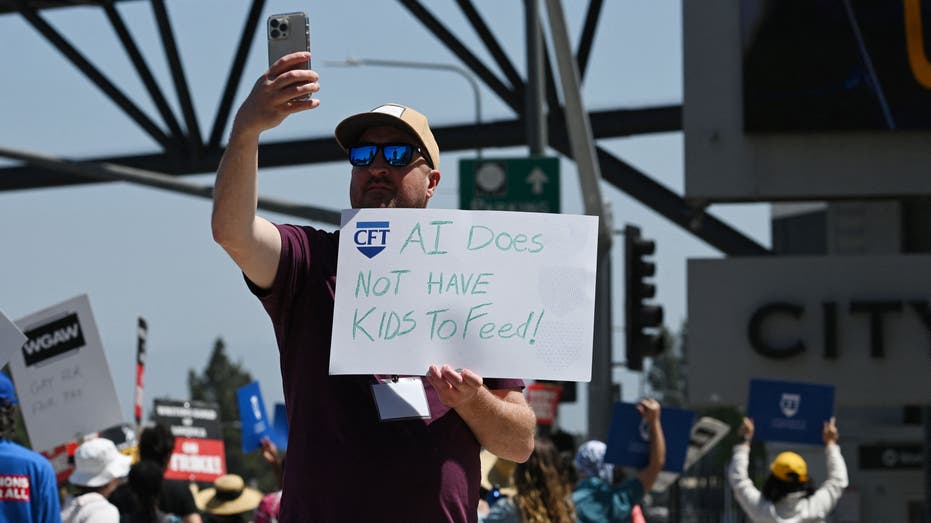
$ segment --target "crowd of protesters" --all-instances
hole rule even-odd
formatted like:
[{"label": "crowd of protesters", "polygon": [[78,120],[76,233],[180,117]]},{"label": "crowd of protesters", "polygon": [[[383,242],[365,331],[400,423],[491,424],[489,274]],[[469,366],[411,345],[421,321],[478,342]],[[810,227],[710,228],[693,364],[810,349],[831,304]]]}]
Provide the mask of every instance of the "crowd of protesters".
[{"label": "crowd of protesters", "polygon": [[[117,448],[112,440],[100,437],[83,441],[74,452],[72,471],[63,484],[58,486],[50,463],[46,458],[10,441],[14,428],[16,398],[10,380],[0,373],[0,409],[6,414],[0,422],[0,477],[23,477],[26,500],[0,499],[0,521],[86,523],[120,523],[277,522],[281,490],[265,494],[247,485],[242,477],[232,474],[221,475],[210,487],[199,489],[190,483],[163,479],[176,443],[168,427],[158,424],[146,427],[139,435],[135,459]],[[476,510],[473,517],[489,523],[497,521],[545,521],[562,522],[585,521],[629,521],[631,511],[649,488],[653,471],[661,467],[664,450],[659,421],[659,404],[646,399],[640,405],[641,413],[653,429],[652,458],[647,474],[621,484],[593,483],[591,475],[610,478],[610,465],[604,463],[604,443],[590,442],[581,446],[576,455],[573,443],[560,442],[559,448],[549,437],[537,436],[531,457],[524,463],[513,463],[506,480],[516,486],[481,514]],[[280,486],[284,461],[273,443],[266,439],[261,444],[262,456],[274,470]],[[593,454],[590,450],[593,444],[602,450]]]},{"label": "crowd of protesters", "polygon": [[[11,441],[15,430],[16,396],[9,378],[0,372],[0,487],[0,521],[85,523],[278,523],[284,458],[268,438],[261,443],[261,454],[275,473],[279,489],[265,494],[250,486],[237,474],[220,475],[209,487],[199,488],[193,483],[163,479],[176,441],[168,428],[158,424],[144,428],[139,437],[134,459],[105,437],[84,440],[74,451],[72,471],[64,484],[58,485],[50,462],[45,457]],[[625,478],[622,469],[605,462],[607,444],[592,439],[576,447],[574,438],[564,433],[537,434],[531,456],[525,462],[517,463],[483,452],[481,501],[470,520],[485,523],[567,523],[622,522],[645,523],[642,505],[664,465],[666,450],[658,401],[647,399],[636,405],[649,431],[650,449],[648,465]],[[847,483],[845,466],[837,444],[837,430],[833,419],[824,424],[824,439],[830,474],[820,489],[813,488],[803,459],[791,452],[780,453],[771,465],[772,474],[760,493],[746,476],[746,462],[753,431],[752,420],[745,418],[737,433],[744,440],[734,448],[735,458],[727,470],[739,503],[753,521],[788,521],[801,514],[812,521],[821,521],[836,504]]]},{"label": "crowd of protesters", "polygon": [[[660,420],[660,404],[654,400],[646,399],[639,402],[637,408],[648,427],[650,436],[650,452],[648,464],[633,477],[625,479],[621,470],[605,462],[606,443],[595,440],[586,441],[575,450],[571,441],[566,444],[559,438],[537,436],[531,458],[523,463],[517,463],[512,469],[509,497],[490,500],[487,511],[480,507],[479,519],[484,523],[528,523],[541,522],[564,523],[605,523],[626,522],[641,523],[645,521],[640,506],[665,464],[666,447]],[[568,454],[574,454],[574,459],[565,459]],[[496,492],[493,485],[489,492]],[[505,490],[499,486],[497,492]]]},{"label": "crowd of protesters", "polygon": [[[158,424],[142,429],[136,448],[137,459],[118,449],[113,441],[104,437],[86,439],[74,450],[72,471],[62,484],[58,483],[52,464],[45,456],[14,442],[18,404],[13,383],[6,374],[0,372],[0,523],[217,523],[276,522],[278,514],[273,495],[265,496],[259,491],[246,485],[242,477],[235,474],[219,476],[209,488],[200,489],[193,483],[163,479],[175,445],[175,438],[166,426]],[[279,476],[282,459],[272,443],[265,440],[263,455]]]}]

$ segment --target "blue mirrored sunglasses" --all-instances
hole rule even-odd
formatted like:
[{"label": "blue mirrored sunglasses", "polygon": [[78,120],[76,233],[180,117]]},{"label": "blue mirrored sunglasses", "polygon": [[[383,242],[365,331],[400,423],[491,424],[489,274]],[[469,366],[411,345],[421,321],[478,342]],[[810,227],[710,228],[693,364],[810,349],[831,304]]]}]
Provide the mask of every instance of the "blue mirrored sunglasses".
[{"label": "blue mirrored sunglasses", "polygon": [[349,157],[350,163],[354,166],[368,166],[373,162],[379,149],[380,149],[385,160],[390,166],[401,167],[409,165],[414,160],[414,152],[421,153],[420,147],[412,144],[396,143],[398,144],[364,144],[349,147]]}]

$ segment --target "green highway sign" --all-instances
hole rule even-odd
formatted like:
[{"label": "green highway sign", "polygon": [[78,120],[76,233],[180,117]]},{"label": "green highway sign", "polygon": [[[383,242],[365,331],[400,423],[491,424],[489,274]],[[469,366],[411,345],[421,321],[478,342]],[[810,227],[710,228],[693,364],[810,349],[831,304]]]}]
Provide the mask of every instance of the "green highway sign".
[{"label": "green highway sign", "polygon": [[559,159],[555,157],[522,157],[524,158],[461,159],[459,163],[459,176],[460,208],[466,210],[493,210],[560,213],[560,176]]}]

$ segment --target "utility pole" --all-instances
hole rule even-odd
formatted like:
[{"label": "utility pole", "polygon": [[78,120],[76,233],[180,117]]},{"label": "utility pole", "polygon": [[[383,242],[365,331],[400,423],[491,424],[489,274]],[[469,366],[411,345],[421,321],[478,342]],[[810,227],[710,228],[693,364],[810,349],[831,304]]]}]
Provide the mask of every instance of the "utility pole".
[{"label": "utility pole", "polygon": [[597,263],[592,378],[588,388],[588,437],[603,440],[607,438],[612,408],[613,359],[611,294],[612,290],[611,269],[611,250],[613,230],[612,218],[606,207],[601,194],[600,184],[602,179],[588,113],[582,101],[578,67],[570,43],[566,24],[560,0],[546,0],[552,38],[565,100],[565,116],[572,154],[577,166],[586,214],[599,217],[598,257]]},{"label": "utility pole", "polygon": [[543,71],[543,43],[540,19],[539,0],[525,0],[525,13],[527,64],[527,80],[525,102],[525,109],[528,143],[530,150],[530,156],[544,156],[547,143],[547,126],[546,113],[544,107],[545,87]]}]

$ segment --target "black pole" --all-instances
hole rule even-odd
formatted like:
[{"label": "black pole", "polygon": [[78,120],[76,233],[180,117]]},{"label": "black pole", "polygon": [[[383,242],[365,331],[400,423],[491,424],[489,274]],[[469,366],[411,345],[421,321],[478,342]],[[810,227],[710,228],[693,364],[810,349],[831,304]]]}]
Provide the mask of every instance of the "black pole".
[{"label": "black pole", "polygon": [[594,335],[591,381],[588,386],[588,438],[606,441],[608,433],[611,413],[613,356],[612,341],[612,307],[611,256],[610,249],[599,248],[596,275]]},{"label": "black pole", "polygon": [[924,440],[924,456],[925,488],[925,523],[931,523],[931,405],[926,405],[923,410]]}]

